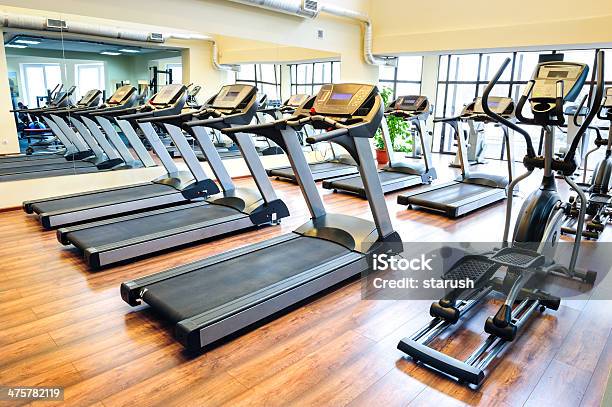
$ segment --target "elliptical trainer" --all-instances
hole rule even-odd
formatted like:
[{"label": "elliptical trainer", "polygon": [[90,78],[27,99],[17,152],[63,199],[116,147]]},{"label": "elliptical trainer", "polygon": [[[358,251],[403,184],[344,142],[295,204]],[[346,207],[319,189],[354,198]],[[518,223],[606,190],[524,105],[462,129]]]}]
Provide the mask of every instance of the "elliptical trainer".
[{"label": "elliptical trainer", "polygon": [[[554,156],[554,126],[564,125],[563,104],[575,99],[582,88],[588,72],[588,65],[568,62],[540,62],[517,105],[516,116],[521,123],[543,126],[544,132],[544,156],[536,156],[530,136],[525,130],[492,111],[489,105],[489,95],[510,62],[508,58],[488,85],[483,95],[482,108],[492,119],[522,135],[527,145],[527,154],[523,161],[527,171],[509,184],[503,243],[503,247],[484,254],[464,256],[447,271],[443,278],[447,280],[473,280],[472,287],[455,289],[430,306],[431,322],[415,334],[400,341],[397,348],[406,353],[416,362],[420,362],[462,382],[478,387],[485,378],[485,370],[509,344],[515,340],[517,334],[538,310],[559,309],[561,299],[539,289],[538,285],[545,276],[555,274],[591,284],[595,283],[596,273],[591,271],[585,272],[575,269],[580,246],[580,233],[574,241],[569,267],[555,262],[554,255],[557,248],[561,225],[568,206],[558,195],[554,171],[562,173],[564,180],[581,196],[578,223],[579,231],[584,223],[586,200],[585,195],[570,177],[576,170],[578,165],[575,156],[578,144],[596,114],[596,109],[591,110],[578,130],[570,148],[562,159]],[[486,320],[484,327],[489,336],[464,362],[429,347],[437,337],[464,317],[469,318],[468,312],[494,291],[505,295],[505,300],[495,315]],[[515,225],[512,244],[509,239],[513,197],[513,191],[517,184],[531,175],[536,168],[544,171],[541,186],[526,198]],[[601,50],[597,56],[597,84],[592,106],[599,106],[603,96],[603,66],[604,54]],[[528,100],[534,118],[525,118],[521,112]],[[494,275],[504,267],[503,279]]]}]

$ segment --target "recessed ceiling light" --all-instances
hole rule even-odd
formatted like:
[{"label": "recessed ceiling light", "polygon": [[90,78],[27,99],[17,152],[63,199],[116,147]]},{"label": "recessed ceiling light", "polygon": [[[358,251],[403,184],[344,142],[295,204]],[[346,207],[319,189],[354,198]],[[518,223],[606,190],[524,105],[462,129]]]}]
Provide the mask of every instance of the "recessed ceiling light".
[{"label": "recessed ceiling light", "polygon": [[41,43],[41,41],[36,40],[22,39],[18,39],[14,41],[15,43],[32,45],[36,45]]},{"label": "recessed ceiling light", "polygon": [[116,51],[103,51],[99,53],[102,55],[117,56],[121,55],[121,53]]},{"label": "recessed ceiling light", "polygon": [[118,50],[125,53],[140,53],[140,50],[138,49],[131,49],[126,48]]},{"label": "recessed ceiling light", "polygon": [[23,49],[28,47],[26,45],[10,44],[6,44],[5,47],[14,48]]}]

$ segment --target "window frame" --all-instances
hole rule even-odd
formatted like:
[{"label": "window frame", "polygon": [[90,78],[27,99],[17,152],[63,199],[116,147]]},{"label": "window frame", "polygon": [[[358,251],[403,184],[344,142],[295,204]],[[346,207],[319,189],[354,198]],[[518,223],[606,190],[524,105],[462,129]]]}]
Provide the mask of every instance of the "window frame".
[{"label": "window frame", "polygon": [[[315,87],[320,87],[326,84],[333,83],[340,78],[334,78],[334,74],[335,66],[340,66],[340,61],[333,60],[335,61],[319,61],[295,64],[289,64],[290,80],[290,87],[292,95],[298,94],[298,87],[310,87],[308,94],[313,95]],[[316,66],[319,65],[323,66],[325,64],[330,64],[330,81],[315,81]],[[311,65],[311,74],[309,80],[307,77],[305,82],[299,82],[299,78],[297,76],[298,66],[306,66]],[[323,73],[325,68],[321,68]],[[321,78],[324,78],[323,74]]]},{"label": "window frame", "polygon": [[75,72],[75,76],[76,94],[77,99],[80,99],[89,89],[80,89],[80,69],[85,67],[94,67],[98,68],[98,84],[97,88],[104,92],[106,88],[106,76],[105,78],[106,71],[104,62],[89,62],[85,63],[76,63],[74,66]]},{"label": "window frame", "polygon": [[[438,70],[438,77],[436,85],[436,101],[443,97],[443,104],[435,103],[443,108],[441,112],[436,109],[435,118],[442,118],[449,114],[452,109],[457,108],[449,100],[449,88],[454,85],[471,85],[475,86],[474,97],[479,96],[479,89],[489,82],[481,76],[483,57],[494,54],[511,54],[510,75],[508,80],[500,80],[496,84],[508,86],[508,92],[507,96],[516,101],[514,91],[523,87],[528,83],[529,79],[519,80],[520,74],[519,69],[525,69],[517,63],[519,55],[524,53],[547,54],[567,53],[573,51],[592,51],[592,59],[589,63],[591,70],[589,77],[584,85],[588,90],[591,97],[594,86],[595,64],[597,52],[602,48],[573,49],[566,49],[516,50],[509,52],[500,51],[496,52],[488,52],[444,54],[439,55],[439,67],[446,66],[445,79],[440,79],[441,70]],[[478,68],[475,80],[450,80],[451,60],[453,56],[469,55],[478,54]],[[441,154],[454,155],[455,151],[446,150],[446,145],[452,145],[452,128],[446,123],[434,123],[434,136],[436,132],[436,126],[442,125],[437,146],[437,152]],[[505,159],[505,148],[502,142],[500,153],[492,159]],[[612,85],[612,80],[606,81],[605,85]],[[443,87],[443,94],[440,94],[441,86]],[[441,62],[446,57],[446,63]],[[494,71],[499,67],[493,67]],[[520,160],[519,156],[514,158]],[[541,150],[541,141],[539,146]]]},{"label": "window frame", "polygon": [[[242,64],[245,65],[252,65],[254,68],[254,79],[239,79],[237,72],[235,79],[235,83],[240,83],[251,84],[257,88],[259,92],[263,92],[263,85],[268,85],[276,87],[277,97],[283,98],[281,92],[282,72],[281,65],[277,64],[266,64],[258,63],[256,64]],[[261,76],[262,70],[261,65],[272,65],[274,68],[274,72],[275,82],[263,81]]]},{"label": "window frame", "polygon": [[[399,96],[404,96],[397,94],[397,88],[398,84],[414,84],[419,86],[419,95],[422,89],[422,80],[424,64],[424,58],[421,54],[421,77],[417,80],[406,80],[398,78],[399,72],[399,60],[397,66],[393,67],[394,71],[393,79],[381,79],[379,78],[378,82],[380,85],[390,87],[393,91],[392,95],[392,99],[395,99]],[[401,56],[397,58],[403,58]],[[391,84],[390,86],[387,84]]]},{"label": "window frame", "polygon": [[[47,78],[47,74],[45,68],[47,66],[52,66],[59,67],[60,71],[60,80],[63,76],[62,67],[60,63],[46,63],[42,62],[38,63],[31,63],[28,62],[24,63],[19,63],[21,80],[23,84],[23,88],[24,94],[22,98],[24,102],[27,102],[28,106],[31,105],[29,83],[26,71],[28,67],[38,67],[42,68],[45,89],[49,90],[50,88]],[[33,97],[43,96],[47,96],[45,95],[36,95]]]}]

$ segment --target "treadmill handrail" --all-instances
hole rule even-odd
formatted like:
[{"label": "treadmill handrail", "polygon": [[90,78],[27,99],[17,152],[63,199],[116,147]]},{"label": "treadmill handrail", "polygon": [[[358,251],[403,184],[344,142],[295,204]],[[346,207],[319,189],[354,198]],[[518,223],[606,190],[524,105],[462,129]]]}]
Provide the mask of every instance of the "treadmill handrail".
[{"label": "treadmill handrail", "polygon": [[136,120],[142,118],[149,117],[153,116],[153,115],[155,111],[151,110],[149,110],[151,111],[131,113],[133,114],[122,115],[115,118],[118,120]]},{"label": "treadmill handrail", "polygon": [[124,115],[131,114],[139,110],[142,107],[128,107],[130,108],[126,108],[115,110],[110,110],[104,111],[94,112],[89,115],[93,116],[105,116],[114,117]]},{"label": "treadmill handrail", "polygon": [[185,126],[190,127],[207,126],[215,123],[224,122],[226,118],[227,117],[215,117],[213,118],[204,119],[200,120],[196,120],[190,121],[185,123]]},{"label": "treadmill handrail", "polygon": [[349,133],[349,127],[345,127],[318,134],[312,135],[306,138],[306,141],[310,144],[314,144],[320,142],[329,141],[335,138],[350,134]]},{"label": "treadmill handrail", "polygon": [[277,128],[279,124],[284,124],[284,119],[279,121],[269,122],[268,123],[239,126],[230,128],[222,129],[221,132],[227,135],[238,133],[252,133],[257,134],[257,131],[266,129]]},{"label": "treadmill handrail", "polygon": [[186,122],[191,120],[196,112],[185,112],[180,114],[161,116],[153,116],[140,118],[136,120],[139,123],[148,123],[146,122],[155,123],[178,122]]}]

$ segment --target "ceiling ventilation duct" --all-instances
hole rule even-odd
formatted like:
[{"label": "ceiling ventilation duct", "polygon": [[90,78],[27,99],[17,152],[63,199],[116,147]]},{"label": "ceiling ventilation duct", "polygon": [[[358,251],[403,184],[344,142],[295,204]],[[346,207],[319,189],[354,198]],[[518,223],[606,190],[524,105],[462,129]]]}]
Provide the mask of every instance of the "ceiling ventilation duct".
[{"label": "ceiling ventilation duct", "polygon": [[239,66],[235,65],[227,65],[219,64],[218,59],[218,49],[214,38],[209,36],[192,33],[158,33],[128,30],[117,27],[102,25],[96,25],[78,22],[72,22],[56,19],[48,19],[44,17],[25,15],[5,14],[0,16],[0,26],[8,28],[29,30],[36,31],[64,31],[69,33],[140,42],[157,43],[163,43],[168,39],[174,38],[188,40],[198,40],[207,41],[212,43],[212,63],[215,68],[219,70],[230,70],[239,71]]},{"label": "ceiling ventilation duct", "polygon": [[374,56],[372,50],[372,24],[368,15],[338,6],[327,4],[314,0],[229,0],[229,1],[258,7],[282,13],[295,15],[306,18],[315,18],[321,13],[327,13],[335,16],[347,18],[357,21],[364,24],[364,35],[363,44],[364,58],[365,62],[371,65],[380,65],[397,66],[397,58]]}]

